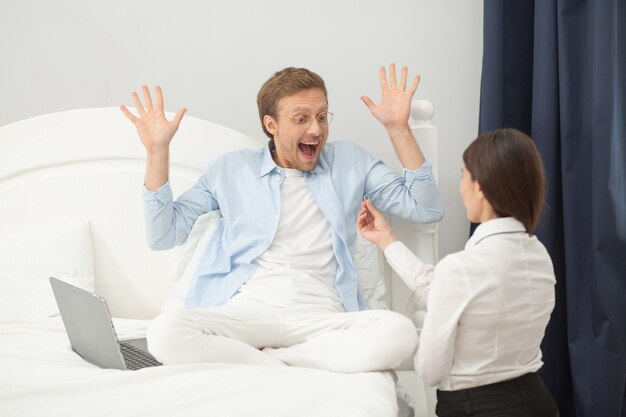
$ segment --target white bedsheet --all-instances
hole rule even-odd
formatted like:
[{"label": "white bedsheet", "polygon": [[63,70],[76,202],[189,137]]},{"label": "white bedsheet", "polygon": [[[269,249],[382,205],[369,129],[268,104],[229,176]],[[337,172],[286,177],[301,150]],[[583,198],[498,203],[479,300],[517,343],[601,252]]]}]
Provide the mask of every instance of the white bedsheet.
[{"label": "white bedsheet", "polygon": [[[312,369],[289,367],[280,368],[217,364],[197,364],[153,367],[135,371],[125,371],[101,369],[84,361],[72,351],[60,318],[34,319],[0,317],[0,416],[14,417],[29,416],[68,417],[107,416],[193,417],[228,416],[365,416],[397,416],[398,410],[394,381],[391,373],[339,374]],[[142,336],[148,322],[141,320],[116,320],[115,325],[120,339]]]}]

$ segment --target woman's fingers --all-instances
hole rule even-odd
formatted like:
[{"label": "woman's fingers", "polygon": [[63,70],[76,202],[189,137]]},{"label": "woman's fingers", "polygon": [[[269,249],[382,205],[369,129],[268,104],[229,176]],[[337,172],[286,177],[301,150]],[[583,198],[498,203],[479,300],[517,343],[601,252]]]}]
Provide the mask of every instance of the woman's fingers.
[{"label": "woman's fingers", "polygon": [[378,217],[380,216],[380,212],[378,211],[370,200],[365,200],[366,208],[372,216],[374,218]]}]

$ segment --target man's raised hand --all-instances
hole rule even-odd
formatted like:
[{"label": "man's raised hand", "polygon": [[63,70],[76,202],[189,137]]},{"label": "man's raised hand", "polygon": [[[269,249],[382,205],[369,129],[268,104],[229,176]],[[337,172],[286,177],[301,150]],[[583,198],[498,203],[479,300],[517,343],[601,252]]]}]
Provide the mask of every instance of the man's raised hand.
[{"label": "man's raised hand", "polygon": [[155,90],[156,105],[153,106],[152,98],[149,90],[147,86],[142,86],[142,90],[145,106],[141,102],[140,98],[136,92],[132,92],[131,97],[139,114],[137,117],[132,113],[122,104],[120,108],[127,118],[134,124],[136,128],[142,143],[147,151],[158,151],[159,149],[168,148],[171,141],[178,128],[183,117],[187,109],[183,108],[179,110],[171,121],[167,120],[164,113],[163,98],[163,94],[161,88],[156,85]]},{"label": "man's raised hand", "polygon": [[395,64],[391,63],[389,66],[389,81],[387,78],[386,70],[384,66],[380,68],[379,73],[382,94],[381,103],[375,104],[368,96],[362,96],[361,99],[369,109],[374,117],[378,120],[388,129],[392,129],[396,127],[405,128],[408,126],[408,119],[410,114],[411,102],[413,96],[419,85],[420,76],[416,75],[407,91],[407,67],[403,66],[401,72],[400,83],[397,82]]}]

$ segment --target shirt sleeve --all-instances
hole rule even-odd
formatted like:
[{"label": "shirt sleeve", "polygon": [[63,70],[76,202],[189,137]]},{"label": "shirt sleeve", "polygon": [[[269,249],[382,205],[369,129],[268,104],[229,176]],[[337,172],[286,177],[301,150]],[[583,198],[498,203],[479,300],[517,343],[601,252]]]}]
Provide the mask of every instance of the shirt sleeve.
[{"label": "shirt sleeve", "polygon": [[403,169],[402,175],[391,169],[382,162],[366,152],[362,150],[362,156],[368,168],[365,189],[365,197],[370,199],[380,210],[417,223],[424,224],[439,222],[443,216],[443,206],[437,186],[432,173],[432,165],[426,161],[420,168],[413,170]]},{"label": "shirt sleeve", "polygon": [[434,267],[423,262],[399,240],[387,246],[384,252],[387,261],[393,269],[410,289],[416,301],[423,300],[427,300],[433,275]]},{"label": "shirt sleeve", "polygon": [[142,191],[146,240],[150,248],[155,250],[164,249],[168,249],[174,246],[174,244],[163,238],[168,235],[168,231],[171,222],[173,195],[169,181],[155,191],[151,191],[142,185]]},{"label": "shirt sleeve", "polygon": [[202,176],[194,186],[182,194],[174,202],[171,186],[169,181],[155,191],[150,191],[144,186],[142,191],[143,199],[146,239],[150,248],[157,250],[170,249],[185,242],[194,223],[199,216],[212,210],[219,208],[217,201],[213,198],[206,185],[206,176]]},{"label": "shirt sleeve", "polygon": [[416,170],[408,170],[403,168],[403,179],[416,208],[418,209],[422,218],[421,223],[434,223],[443,219],[443,204],[432,171],[432,165],[426,160],[423,165]]},{"label": "shirt sleeve", "polygon": [[469,287],[462,268],[453,257],[447,256],[436,266],[427,302],[427,308],[419,347],[415,360],[415,368],[426,383],[432,386],[439,385],[443,379],[449,376],[453,364],[458,323],[470,297]]}]

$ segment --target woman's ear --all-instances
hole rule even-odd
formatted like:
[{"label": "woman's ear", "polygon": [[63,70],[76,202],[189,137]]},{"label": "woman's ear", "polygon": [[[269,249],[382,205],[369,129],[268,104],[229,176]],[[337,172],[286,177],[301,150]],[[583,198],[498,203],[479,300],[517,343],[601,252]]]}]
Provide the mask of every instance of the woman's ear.
[{"label": "woman's ear", "polygon": [[277,124],[274,118],[268,115],[264,115],[263,122],[266,129],[273,136],[275,136],[277,132]]},{"label": "woman's ear", "polygon": [[476,181],[473,181],[474,190],[479,199],[485,199],[484,193],[483,193],[480,185],[478,181],[474,180]]}]

